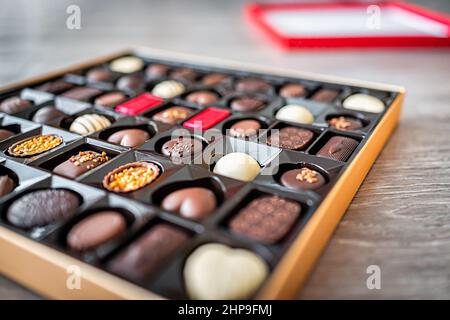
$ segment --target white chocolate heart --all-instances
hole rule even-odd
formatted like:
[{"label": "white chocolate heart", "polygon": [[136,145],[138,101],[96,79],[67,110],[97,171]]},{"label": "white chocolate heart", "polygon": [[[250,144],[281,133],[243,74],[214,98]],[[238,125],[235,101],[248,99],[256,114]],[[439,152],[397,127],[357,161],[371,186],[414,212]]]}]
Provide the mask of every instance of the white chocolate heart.
[{"label": "white chocolate heart", "polygon": [[224,245],[216,243],[209,243],[199,247],[190,255],[186,261],[184,269],[184,278],[187,292],[190,298],[195,299],[248,299],[253,295],[267,277],[269,270],[267,264],[262,258],[248,250],[242,249],[234,249]]}]

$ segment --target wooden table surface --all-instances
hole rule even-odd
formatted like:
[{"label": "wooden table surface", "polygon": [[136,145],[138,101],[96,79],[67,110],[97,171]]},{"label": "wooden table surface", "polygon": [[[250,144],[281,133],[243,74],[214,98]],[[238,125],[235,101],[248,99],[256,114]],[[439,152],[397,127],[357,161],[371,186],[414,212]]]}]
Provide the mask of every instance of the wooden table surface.
[{"label": "wooden table surface", "polygon": [[[272,47],[248,26],[241,13],[243,1],[133,1],[124,8],[124,1],[97,1],[80,0],[74,2],[81,7],[81,30],[68,30],[65,25],[67,7],[72,1],[48,1],[3,0],[0,15],[0,84],[8,83],[129,46],[138,45],[206,55],[276,67],[283,67],[367,80],[386,82],[406,86],[408,93],[400,123],[361,187],[299,297],[305,299],[333,299],[450,298],[450,50],[425,50],[421,49],[364,51],[346,50],[305,51],[294,53],[284,53]],[[0,276],[0,299],[34,299],[39,297],[14,283]],[[381,269],[381,290],[368,290],[366,284],[368,265],[378,265]],[[447,0],[435,1],[413,1],[450,14],[450,4]]]}]

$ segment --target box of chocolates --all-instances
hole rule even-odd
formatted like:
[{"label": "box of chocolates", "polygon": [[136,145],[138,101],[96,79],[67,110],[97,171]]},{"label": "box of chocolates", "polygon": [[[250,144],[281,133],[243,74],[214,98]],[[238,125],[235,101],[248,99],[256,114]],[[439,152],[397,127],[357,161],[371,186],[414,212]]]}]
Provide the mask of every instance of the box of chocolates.
[{"label": "box of chocolates", "polygon": [[401,87],[270,68],[142,48],[117,53],[32,79],[3,87],[0,94],[0,272],[45,296],[53,298],[140,299],[270,299],[295,297],[377,156],[397,123],[405,93]]}]

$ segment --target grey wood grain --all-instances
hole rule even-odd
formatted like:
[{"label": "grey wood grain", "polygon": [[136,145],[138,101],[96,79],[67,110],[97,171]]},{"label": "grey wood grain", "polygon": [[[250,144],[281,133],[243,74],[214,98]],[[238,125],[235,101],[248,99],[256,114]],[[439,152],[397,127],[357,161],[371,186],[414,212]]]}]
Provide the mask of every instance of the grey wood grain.
[{"label": "grey wood grain", "polygon": [[[304,299],[361,298],[367,299],[418,298],[450,298],[450,71],[450,51],[442,49],[375,50],[307,51],[284,53],[272,47],[248,26],[241,14],[242,1],[129,1],[124,9],[124,1],[48,1],[3,0],[0,12],[0,83],[12,82],[128,46],[141,45],[219,57],[277,67],[284,67],[341,76],[399,84],[407,87],[408,93],[400,123],[363,184],[299,297]],[[22,299],[39,298],[34,294],[10,281],[0,277],[0,299]],[[82,30],[68,30],[65,26],[66,8],[71,3],[79,4],[82,11]],[[381,266],[381,290],[368,290],[366,286],[366,268],[373,264]],[[411,1],[450,13],[450,5],[447,0],[435,1]]]}]

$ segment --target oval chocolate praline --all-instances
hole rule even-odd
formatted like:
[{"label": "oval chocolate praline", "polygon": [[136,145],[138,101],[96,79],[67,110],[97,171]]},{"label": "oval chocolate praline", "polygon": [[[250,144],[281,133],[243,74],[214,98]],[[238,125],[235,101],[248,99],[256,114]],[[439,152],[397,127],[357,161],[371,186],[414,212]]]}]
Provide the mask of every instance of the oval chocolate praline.
[{"label": "oval chocolate praline", "polygon": [[264,93],[271,89],[271,85],[266,81],[262,79],[254,78],[246,78],[238,81],[236,85],[236,90],[238,91],[255,92]]},{"label": "oval chocolate praline", "polygon": [[67,236],[67,244],[72,250],[81,251],[85,251],[93,249],[121,235],[126,229],[127,224],[122,214],[116,211],[108,210],[97,212],[78,222],[76,225],[72,227]]},{"label": "oval chocolate praline", "polygon": [[55,106],[50,105],[41,108],[35,112],[31,120],[38,123],[47,124],[51,123],[51,122],[63,117],[67,115],[63,112],[57,109]]},{"label": "oval chocolate praline", "polygon": [[121,145],[127,147],[135,147],[142,144],[149,139],[150,139],[150,135],[147,131],[139,129],[125,129],[116,132],[109,136],[107,140],[109,142]]},{"label": "oval chocolate praline", "polygon": [[187,101],[201,105],[207,105],[218,101],[219,97],[216,93],[209,91],[203,90],[199,90],[201,91],[196,91],[191,93],[186,96]]},{"label": "oval chocolate praline", "polygon": [[228,131],[229,135],[236,137],[243,138],[248,138],[257,135],[259,130],[261,129],[261,125],[257,120],[249,119],[245,119],[247,120],[242,120],[238,121],[232,125]]},{"label": "oval chocolate praline", "polygon": [[183,120],[190,116],[194,113],[193,109],[181,106],[174,106],[169,108],[168,108],[157,113],[153,115],[152,119],[158,121],[165,123],[174,125],[175,124],[179,121]]},{"label": "oval chocolate praline", "polygon": [[21,97],[13,96],[15,97],[11,97],[4,100],[0,103],[0,111],[9,114],[14,114],[29,108],[33,106],[33,105],[30,101],[19,98]]},{"label": "oval chocolate praline", "polygon": [[47,225],[54,222],[68,218],[74,215],[81,204],[79,196],[74,192],[64,189],[44,189],[27,193],[14,201],[7,210],[7,220],[16,227],[25,228],[30,228]]}]

